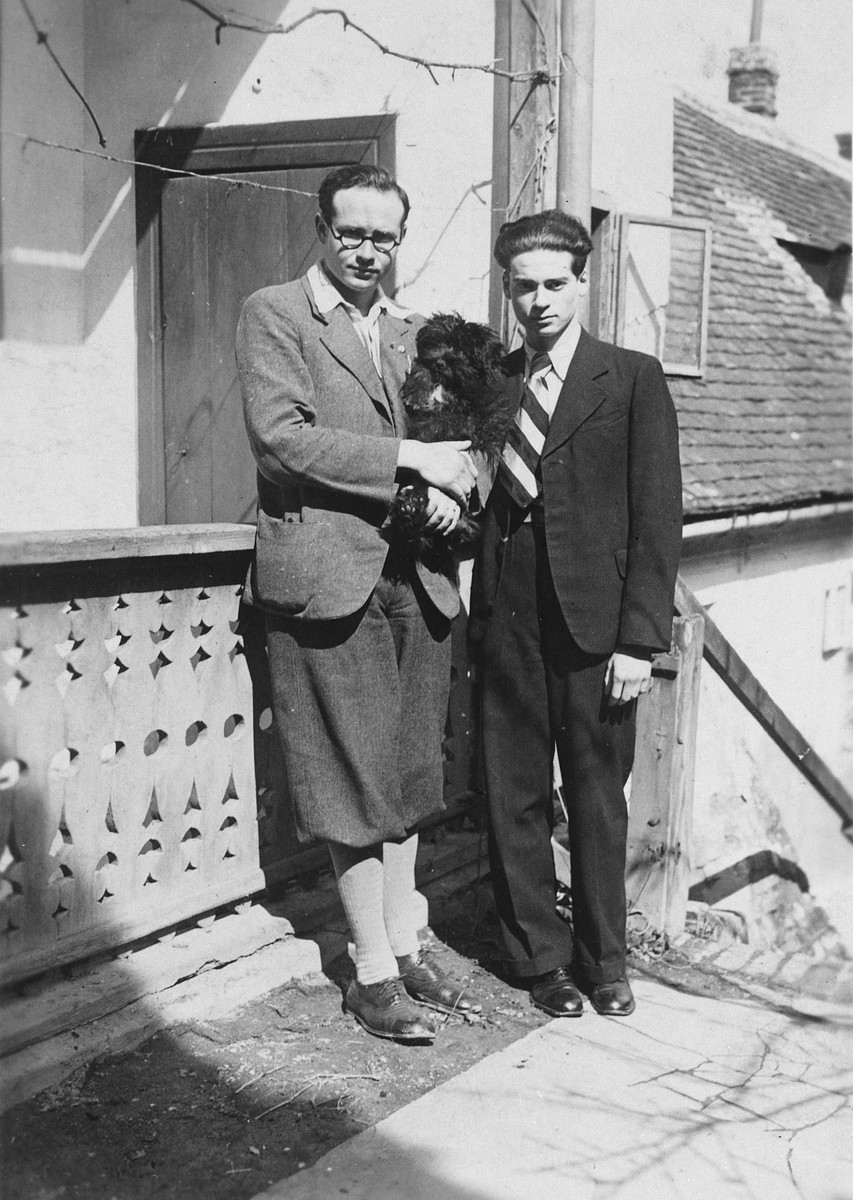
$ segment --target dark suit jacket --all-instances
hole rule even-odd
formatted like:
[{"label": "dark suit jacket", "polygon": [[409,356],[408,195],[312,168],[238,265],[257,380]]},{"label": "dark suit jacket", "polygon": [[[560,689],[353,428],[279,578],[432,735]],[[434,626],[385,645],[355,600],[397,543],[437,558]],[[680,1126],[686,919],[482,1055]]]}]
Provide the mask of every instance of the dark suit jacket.
[{"label": "dark suit jacket", "polygon": [[[541,463],[547,552],[557,595],[568,627],[577,644],[587,653],[607,655],[619,645],[662,651],[670,648],[674,588],[680,553],[682,530],[681,481],[676,415],[660,362],[651,356],[614,347],[582,332],[546,436]],[[489,498],[483,542],[475,569],[472,609],[473,628],[481,630],[494,598],[505,515],[503,488],[494,488]],[[521,348],[508,356],[505,403],[515,412],[523,393],[524,353]]]},{"label": "dark suit jacket", "polygon": [[[405,437],[405,418],[397,393],[415,353],[415,334],[423,318],[402,319],[383,312],[379,318],[383,381],[345,312],[338,307],[324,317],[316,307],[307,277],[288,284],[264,288],[247,298],[238,325],[236,347],[247,431],[258,468],[258,522],[255,558],[246,595],[251,602],[295,618],[329,620],[352,614],[367,601],[381,574],[389,547],[379,533],[397,489],[395,479],[400,438]],[[418,565],[418,572],[431,601],[448,617],[458,612],[458,592],[453,582]]]}]

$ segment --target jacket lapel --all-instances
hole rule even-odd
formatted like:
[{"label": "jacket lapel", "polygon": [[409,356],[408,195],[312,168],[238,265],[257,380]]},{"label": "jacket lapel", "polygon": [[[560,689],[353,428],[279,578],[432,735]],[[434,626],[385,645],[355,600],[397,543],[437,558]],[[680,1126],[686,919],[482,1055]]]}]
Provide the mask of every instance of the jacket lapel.
[{"label": "jacket lapel", "polygon": [[374,403],[393,425],[394,420],[388,400],[370,355],[358,336],[349,317],[340,306],[323,315],[317,307],[307,278],[303,278],[303,286],[314,317],[323,325],[318,339],[329,352],[363,387]]},{"label": "jacket lapel", "polygon": [[411,367],[415,352],[411,320],[399,318],[384,312],[379,317],[380,343],[380,354],[383,372],[382,382],[391,410],[394,429],[398,436],[405,436],[406,424],[405,411],[399,397],[400,389]]},{"label": "jacket lapel", "polygon": [[546,437],[542,454],[543,459],[566,442],[583,422],[603,403],[607,393],[597,379],[608,372],[608,365],[599,350],[597,342],[583,330],[564,382]]},{"label": "jacket lapel", "polygon": [[392,420],[391,410],[380,379],[370,355],[358,336],[349,317],[342,308],[338,307],[328,314],[326,327],[319,339],[337,361],[356,378],[377,406]]},{"label": "jacket lapel", "polygon": [[[508,418],[515,415],[520,405],[523,389],[525,361],[523,347],[508,354],[503,362],[503,369],[507,377],[500,404],[506,411]],[[500,456],[477,461],[478,473],[477,488],[481,504],[485,506],[493,487],[499,466]]]}]

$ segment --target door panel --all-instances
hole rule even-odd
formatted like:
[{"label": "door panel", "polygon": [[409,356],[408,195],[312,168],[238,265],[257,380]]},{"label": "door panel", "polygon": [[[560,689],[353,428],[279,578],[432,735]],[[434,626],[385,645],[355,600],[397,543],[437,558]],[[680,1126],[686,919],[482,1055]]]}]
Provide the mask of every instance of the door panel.
[{"label": "door panel", "polygon": [[[208,338],[210,371],[211,431],[208,447],[210,477],[216,482],[211,496],[211,521],[253,521],[256,491],[254,465],[243,425],[241,399],[234,353],[234,334],[243,302],[257,288],[288,281],[294,275],[291,265],[293,254],[313,255],[313,235],[306,237],[307,224],[292,221],[288,193],[246,188],[223,188],[220,184],[209,201],[208,240],[209,254],[208,277],[210,281]],[[286,188],[296,187],[293,170],[247,174],[246,180]],[[299,197],[314,215],[314,197]],[[316,170],[315,190],[322,178],[323,170]]]},{"label": "door panel", "polygon": [[[298,278],[317,257],[314,224],[317,187],[332,166],[364,160],[393,168],[393,118],[372,118],[253,128],[151,131],[138,139],[137,156],[179,169],[214,171],[240,180],[236,183],[208,176],[165,176],[142,170],[138,177],[140,356],[140,510],[144,523],[248,522],[254,519],[256,489],[254,464],[245,434],[234,353],[234,333],[244,299],[258,288]],[[162,459],[145,463],[145,446]]]},{"label": "door panel", "polygon": [[164,431],[165,476],[169,508],[181,513],[180,520],[189,524],[205,520],[210,506],[210,480],[200,453],[210,435],[210,399],[207,336],[208,314],[208,250],[207,225],[208,181],[192,178],[168,181],[163,190],[162,214],[163,292],[161,312],[164,366],[170,400],[166,409]]}]

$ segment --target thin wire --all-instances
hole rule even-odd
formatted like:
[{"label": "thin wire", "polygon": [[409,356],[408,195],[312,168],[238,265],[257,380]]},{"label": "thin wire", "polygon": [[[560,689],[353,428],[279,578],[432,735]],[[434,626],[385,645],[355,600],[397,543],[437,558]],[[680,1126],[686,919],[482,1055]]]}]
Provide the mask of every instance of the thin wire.
[{"label": "thin wire", "polygon": [[[23,143],[22,153],[29,144],[82,155],[120,164],[149,170],[176,177],[190,177],[226,183],[243,188],[252,188],[307,197],[316,198],[316,191],[284,187],[280,185],[264,184],[236,176],[192,171],[187,168],[173,168],[135,159],[130,159],[43,139],[17,131],[0,127],[0,137],[5,136],[15,138]],[[420,207],[433,211],[441,208],[454,211],[451,205],[424,204]],[[468,192],[475,192],[491,180],[469,186]],[[506,212],[506,205],[490,206],[490,211]]]},{"label": "thin wire", "polygon": [[17,131],[0,128],[0,135],[17,138],[23,142],[22,152],[26,150],[28,144],[33,144],[48,148],[75,153],[125,165],[143,168],[173,176],[190,176],[196,178],[226,182],[237,186],[311,197],[315,196],[317,192],[260,183],[237,176],[226,176],[193,171],[186,168],[172,168],[152,163],[117,156],[54,142],[21,133]]}]

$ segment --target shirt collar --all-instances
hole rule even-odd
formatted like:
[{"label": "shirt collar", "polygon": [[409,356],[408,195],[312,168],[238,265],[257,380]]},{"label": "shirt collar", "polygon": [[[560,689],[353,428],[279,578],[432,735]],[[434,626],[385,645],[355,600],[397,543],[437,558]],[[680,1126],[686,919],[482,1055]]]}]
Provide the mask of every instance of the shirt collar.
[{"label": "shirt collar", "polygon": [[[548,353],[552,368],[560,380],[564,381],[579,341],[581,330],[580,322],[575,316]],[[526,373],[529,374],[531,361],[538,352],[525,343]]]},{"label": "shirt collar", "polygon": [[409,319],[413,310],[408,310],[399,305],[384,293],[380,285],[377,285],[374,301],[366,317],[362,318],[360,311],[343,297],[329,277],[322,262],[318,261],[309,268],[307,275],[318,311],[323,317],[340,305],[347,313],[369,321],[375,320],[381,310],[401,319]]}]

